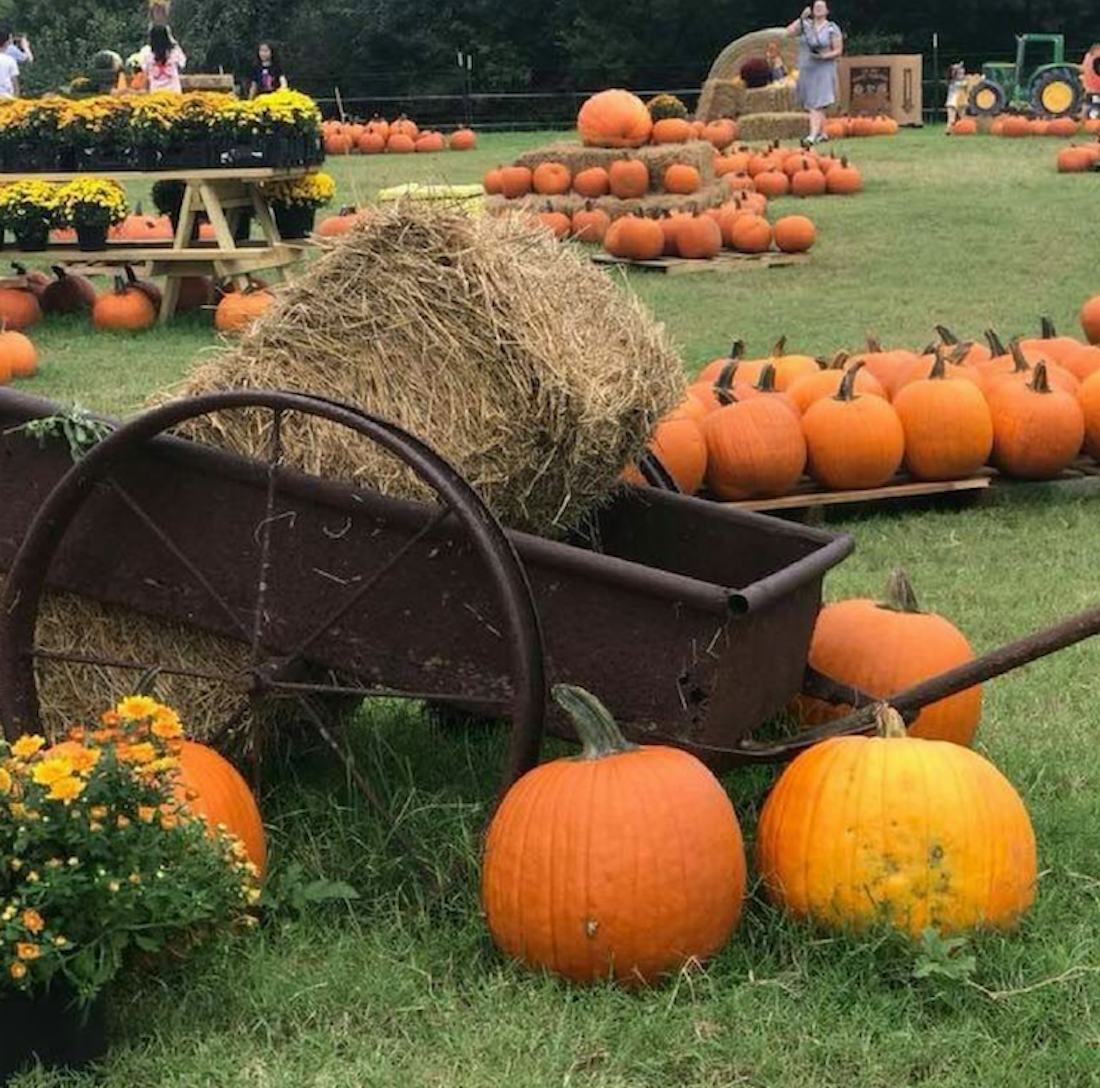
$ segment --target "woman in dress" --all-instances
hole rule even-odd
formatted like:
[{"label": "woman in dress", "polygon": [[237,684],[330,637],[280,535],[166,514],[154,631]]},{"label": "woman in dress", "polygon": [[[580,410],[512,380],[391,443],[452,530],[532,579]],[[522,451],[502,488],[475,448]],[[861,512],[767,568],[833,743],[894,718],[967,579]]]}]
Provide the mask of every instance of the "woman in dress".
[{"label": "woman in dress", "polygon": [[829,139],[825,134],[825,110],[835,103],[837,95],[837,62],[843,51],[843,38],[839,27],[830,20],[828,6],[825,0],[815,0],[811,7],[805,8],[800,16],[786,28],[788,36],[799,38],[797,95],[800,102],[809,112],[810,133],[802,142],[807,146]]}]

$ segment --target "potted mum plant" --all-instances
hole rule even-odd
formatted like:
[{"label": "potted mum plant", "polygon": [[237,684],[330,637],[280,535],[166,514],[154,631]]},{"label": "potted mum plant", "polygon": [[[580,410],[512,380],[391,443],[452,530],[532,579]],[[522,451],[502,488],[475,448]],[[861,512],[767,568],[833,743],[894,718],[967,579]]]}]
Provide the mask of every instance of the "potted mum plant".
[{"label": "potted mum plant", "polygon": [[106,988],[126,965],[168,953],[179,955],[217,933],[256,924],[249,910],[259,900],[258,871],[242,842],[209,825],[187,807],[198,796],[181,787],[179,763],[186,746],[176,713],[146,697],[135,695],[104,716],[100,728],[77,727],[51,748],[41,736],[24,736],[10,744],[0,739],[0,948],[0,1086],[36,1056],[44,1065],[80,1067],[102,1056],[106,1048],[103,1014]]},{"label": "potted mum plant", "polygon": [[101,251],[106,248],[108,233],[111,227],[123,221],[129,213],[129,206],[122,187],[110,179],[80,178],[62,186],[57,195],[58,204],[57,225],[75,228],[79,249],[86,251]]},{"label": "potted mum plant", "polygon": [[57,197],[59,186],[29,177],[0,188],[0,225],[14,234],[17,248],[26,251],[40,251],[46,248],[49,238],[49,231],[57,222],[58,204]]},{"label": "potted mum plant", "polygon": [[300,178],[272,183],[265,187],[270,199],[281,238],[289,240],[305,238],[313,229],[317,210],[331,203],[336,187],[332,177],[326,173],[316,172]]}]

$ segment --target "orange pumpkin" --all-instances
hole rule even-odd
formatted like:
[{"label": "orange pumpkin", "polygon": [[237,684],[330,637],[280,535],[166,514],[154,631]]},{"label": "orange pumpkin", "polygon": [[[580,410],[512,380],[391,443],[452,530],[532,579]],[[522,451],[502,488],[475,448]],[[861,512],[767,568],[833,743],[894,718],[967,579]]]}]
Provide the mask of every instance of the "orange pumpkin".
[{"label": "orange pumpkin", "polygon": [[663,184],[666,192],[681,195],[690,195],[696,193],[702,184],[699,172],[695,167],[689,165],[677,163],[669,166],[664,173]]},{"label": "orange pumpkin", "polygon": [[950,131],[953,135],[962,136],[969,136],[976,135],[978,130],[976,121],[972,118],[961,118],[953,124]]},{"label": "orange pumpkin", "polygon": [[516,199],[527,195],[531,192],[533,181],[532,171],[528,167],[512,165],[500,169],[501,187],[501,194],[508,199]]},{"label": "orange pumpkin", "polygon": [[619,199],[635,199],[644,196],[649,188],[650,181],[649,172],[644,162],[639,160],[623,159],[612,163],[608,171],[610,192]]},{"label": "orange pumpkin", "polygon": [[37,371],[38,352],[31,340],[19,331],[6,329],[0,321],[0,385],[12,378],[32,377]]},{"label": "orange pumpkin", "polygon": [[707,123],[700,134],[701,138],[709,142],[718,150],[724,149],[733,143],[737,136],[738,130],[737,123],[730,119],[720,119]]},{"label": "orange pumpkin", "polygon": [[651,260],[661,256],[665,242],[664,231],[656,221],[636,215],[628,215],[615,220],[607,230],[604,241],[605,249],[614,256],[632,260]]},{"label": "orange pumpkin", "polygon": [[886,399],[886,392],[870,372],[860,363],[851,361],[845,352],[839,352],[827,365],[819,364],[813,372],[806,368],[806,372],[791,382],[787,389],[800,412],[804,414],[814,403],[824,398],[836,396],[847,374],[854,371],[854,393]]},{"label": "orange pumpkin", "polygon": [[770,198],[785,195],[790,191],[790,178],[781,170],[768,170],[755,175],[754,182],[756,191]]},{"label": "orange pumpkin", "polygon": [[324,149],[327,156],[345,156],[350,154],[354,145],[351,135],[341,131],[330,131],[324,138]]},{"label": "orange pumpkin", "polygon": [[1083,303],[1079,316],[1080,324],[1088,342],[1095,345],[1100,344],[1100,294],[1090,298]]},{"label": "orange pumpkin", "polygon": [[537,164],[532,174],[532,186],[535,192],[541,195],[561,195],[569,192],[573,182],[572,173],[566,165],[560,162],[548,161]]},{"label": "orange pumpkin", "polygon": [[[676,409],[662,420],[658,424],[648,448],[673,478],[682,492],[686,494],[693,494],[698,491],[703,481],[707,463],[707,446],[700,424],[693,416],[690,410]],[[640,486],[646,481],[633,465],[624,475],[628,481]]]},{"label": "orange pumpkin", "polygon": [[1060,150],[1056,157],[1056,168],[1059,173],[1071,173],[1086,172],[1092,169],[1093,159],[1091,154],[1079,147],[1072,146]]},{"label": "orange pumpkin", "polygon": [[685,143],[693,137],[690,123],[684,119],[672,117],[659,120],[654,123],[652,133],[652,139],[655,144],[664,144]]},{"label": "orange pumpkin", "polygon": [[604,706],[586,691],[558,685],[553,696],[572,718],[584,748],[579,758],[563,758],[538,766],[512,787],[496,811],[487,833],[482,874],[482,902],[491,935],[501,951],[533,968],[549,970],[582,984],[611,978],[629,985],[643,984],[716,952],[725,944],[740,918],[747,874],[740,831],[729,797],[711,773],[694,757],[676,748],[628,745]]},{"label": "orange pumpkin", "polygon": [[868,335],[866,351],[851,359],[851,363],[860,362],[864,364],[866,372],[874,376],[882,386],[888,398],[892,399],[900,383],[908,373],[922,358],[915,353],[904,349],[884,350],[876,337]]},{"label": "orange pumpkin", "polygon": [[113,291],[100,295],[92,310],[92,322],[95,327],[102,330],[140,331],[151,327],[156,323],[157,311],[147,293],[138,287],[131,285],[121,276],[116,276]]},{"label": "orange pumpkin", "polygon": [[275,299],[267,290],[251,288],[225,295],[219,303],[215,312],[215,328],[220,332],[231,335],[244,332],[271,307]]},{"label": "orange pumpkin", "polygon": [[827,182],[826,175],[814,165],[808,165],[798,170],[791,178],[791,190],[793,194],[802,197],[807,197],[821,195],[827,192]]},{"label": "orange pumpkin", "polygon": [[1097,372],[1083,382],[1078,392],[1078,401],[1082,410],[1085,429],[1084,450],[1095,459],[1100,460],[1100,372]]},{"label": "orange pumpkin", "polygon": [[241,840],[250,861],[258,867],[261,877],[266,869],[266,840],[261,816],[255,800],[245,781],[231,764],[210,747],[190,741],[184,741],[179,756],[177,795],[192,813],[202,818],[214,829],[221,827]]},{"label": "orange pumpkin", "polygon": [[32,326],[41,320],[42,312],[37,295],[27,288],[15,287],[0,287],[0,320],[10,329],[21,330]]},{"label": "orange pumpkin", "polygon": [[1073,337],[1058,335],[1052,320],[1045,316],[1040,319],[1041,330],[1040,336],[1023,338],[1018,342],[1025,353],[1032,351],[1040,352],[1044,361],[1061,364],[1064,355],[1075,351],[1083,345]]},{"label": "orange pumpkin", "polygon": [[850,165],[847,158],[842,157],[839,165],[832,168],[826,176],[826,191],[831,194],[840,195],[849,195],[857,193],[862,189],[862,177],[860,171],[855,167]]},{"label": "orange pumpkin", "polygon": [[647,108],[642,100],[628,91],[612,88],[592,96],[582,106],[577,117],[577,127],[585,146],[596,147],[623,148],[639,147],[649,140],[653,127],[653,121]]},{"label": "orange pumpkin", "polygon": [[610,191],[610,180],[607,170],[599,166],[588,168],[577,173],[573,179],[573,187],[576,192],[587,199],[598,199],[607,195]]},{"label": "orange pumpkin", "polygon": [[1002,380],[988,390],[988,401],[994,428],[993,463],[1007,475],[1028,479],[1049,479],[1057,476],[1069,466],[1080,451],[1085,435],[1084,413],[1074,393],[1052,387],[1048,380],[1046,364],[1040,362],[1035,367],[1030,381]]},{"label": "orange pumpkin", "polygon": [[[694,380],[698,383],[712,383],[716,381],[726,366],[732,363],[742,363],[745,350],[744,340],[734,339],[728,354],[711,360],[704,365]],[[753,376],[754,381],[759,377],[761,367],[757,367],[754,371]]]},{"label": "orange pumpkin", "polygon": [[573,235],[578,241],[592,243],[602,243],[611,222],[610,217],[604,210],[594,207],[589,200],[584,208],[578,210],[573,214],[571,226]]},{"label": "orange pumpkin", "polygon": [[1086,380],[1094,373],[1100,370],[1100,347],[1084,344],[1078,344],[1074,350],[1065,352],[1061,358],[1061,365],[1072,374],[1080,383]]},{"label": "orange pumpkin", "polygon": [[341,209],[338,214],[324,218],[318,226],[317,234],[322,237],[337,237],[348,233],[362,220],[355,207],[346,207]]},{"label": "orange pumpkin", "polygon": [[446,150],[446,143],[441,133],[437,132],[422,133],[415,141],[414,145],[416,153],[437,153]]},{"label": "orange pumpkin", "polygon": [[572,222],[571,217],[561,212],[554,211],[550,206],[545,211],[538,213],[537,219],[540,224],[550,230],[558,240],[562,240],[570,235],[572,228]]},{"label": "orange pumpkin", "polygon": [[929,376],[911,382],[900,389],[892,402],[905,432],[905,465],[914,478],[925,480],[947,480],[965,478],[977,472],[988,460],[993,445],[993,423],[986,400],[978,385],[964,380],[947,380],[945,355],[939,350]]},{"label": "orange pumpkin", "polygon": [[772,226],[760,215],[746,215],[737,219],[730,228],[729,239],[734,249],[740,252],[753,253],[766,252],[771,246],[773,235]]},{"label": "orange pumpkin", "polygon": [[[802,423],[807,445],[809,474],[821,485],[838,490],[853,490],[880,487],[900,469],[904,453],[904,432],[897,414],[885,397],[857,393],[854,386],[863,366],[857,364],[846,372],[835,396],[826,396],[812,404],[805,412]],[[796,382],[789,392],[795,398],[800,383]]]},{"label": "orange pumpkin", "polygon": [[502,192],[502,167],[498,167],[488,171],[484,176],[482,184],[486,195],[500,195]]},{"label": "orange pumpkin", "polygon": [[784,772],[761,811],[756,840],[756,864],[769,897],[796,918],[847,933],[888,926],[918,940],[928,928],[943,934],[985,928],[1006,929],[1014,926],[1034,900],[1037,877],[1036,841],[1026,807],[1008,780],[989,762],[966,747],[908,737],[899,715],[890,707],[880,709],[877,736],[832,738],[803,752]]},{"label": "orange pumpkin", "polygon": [[357,142],[358,151],[362,154],[371,155],[383,153],[386,149],[387,141],[379,132],[367,130],[359,138]]},{"label": "orange pumpkin", "polygon": [[708,486],[719,498],[733,501],[757,497],[776,497],[790,492],[802,476],[806,462],[806,444],[797,415],[774,396],[760,395],[737,401],[731,394],[721,394],[727,403],[706,417],[702,425],[707,447],[707,465],[706,478]]},{"label": "orange pumpkin", "polygon": [[929,378],[939,366],[943,376],[950,380],[963,380],[973,385],[978,389],[984,389],[984,372],[976,365],[955,361],[965,356],[969,349],[969,345],[963,344],[957,346],[949,354],[942,345],[935,345],[932,355],[922,355],[902,370],[893,387],[894,398],[909,384]]},{"label": "orange pumpkin", "polygon": [[1046,379],[1052,387],[1075,395],[1079,385],[1077,378],[1068,370],[1056,363],[1047,361],[1043,352],[1034,348],[1025,350],[1019,340],[1014,338],[1010,343],[1008,355],[993,358],[981,368],[985,392],[989,395],[1004,382],[1026,383],[1032,380],[1035,368],[1040,362],[1045,363]]},{"label": "orange pumpkin", "polygon": [[449,141],[450,149],[456,151],[466,151],[475,150],[477,143],[477,138],[475,133],[472,129],[466,128],[462,128],[457,130],[451,134]]},{"label": "orange pumpkin", "polygon": [[774,235],[776,246],[780,251],[790,253],[806,253],[813,245],[816,239],[816,229],[813,222],[805,216],[793,215],[779,218],[774,225]]},{"label": "orange pumpkin", "polygon": [[705,216],[685,216],[683,221],[678,226],[676,232],[676,244],[680,256],[689,259],[712,259],[722,248],[722,234],[720,226],[712,218]]}]

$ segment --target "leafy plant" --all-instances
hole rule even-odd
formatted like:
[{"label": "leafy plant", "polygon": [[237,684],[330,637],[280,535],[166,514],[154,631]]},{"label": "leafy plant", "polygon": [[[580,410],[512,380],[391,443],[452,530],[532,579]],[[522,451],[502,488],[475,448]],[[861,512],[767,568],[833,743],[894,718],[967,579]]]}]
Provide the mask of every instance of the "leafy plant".
[{"label": "leafy plant", "polygon": [[944,937],[936,929],[929,927],[922,932],[918,955],[913,966],[912,975],[913,979],[943,979],[963,983],[971,982],[977,966],[977,959],[969,950],[969,943],[966,937]]},{"label": "leafy plant", "polygon": [[113,427],[108,423],[91,415],[88,410],[76,404],[71,409],[54,415],[31,420],[17,427],[9,429],[6,434],[23,433],[37,440],[42,448],[51,440],[63,440],[67,443],[73,462],[79,461],[97,444],[113,432]]}]

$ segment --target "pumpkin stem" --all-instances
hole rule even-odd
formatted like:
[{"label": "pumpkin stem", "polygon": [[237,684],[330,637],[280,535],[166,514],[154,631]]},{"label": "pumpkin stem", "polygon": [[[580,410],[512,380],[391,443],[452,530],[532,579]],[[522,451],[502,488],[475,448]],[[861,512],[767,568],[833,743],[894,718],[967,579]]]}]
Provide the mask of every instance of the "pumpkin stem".
[{"label": "pumpkin stem", "polygon": [[745,342],[740,338],[735,338],[732,342],[728,358],[732,361],[740,360],[744,355],[746,347]]},{"label": "pumpkin stem", "polygon": [[114,290],[116,294],[121,295],[125,293],[127,289],[127,281],[120,275],[116,275],[114,278]]},{"label": "pumpkin stem", "polygon": [[640,473],[649,485],[659,490],[671,491],[678,494],[682,492],[675,479],[658,457],[652,450],[647,450],[639,460],[637,466]]},{"label": "pumpkin stem", "polygon": [[848,353],[842,350],[837,352],[827,364],[825,369],[843,369],[846,365],[850,357]]},{"label": "pumpkin stem", "polygon": [[908,732],[903,719],[898,711],[884,702],[876,707],[875,714],[876,735],[883,739],[900,739],[908,736]]},{"label": "pumpkin stem", "polygon": [[941,345],[937,345],[934,354],[934,361],[928,376],[929,379],[945,379],[947,375],[946,368],[947,362]]},{"label": "pumpkin stem", "polygon": [[50,267],[51,269],[57,279],[62,281],[67,275],[67,273],[63,266],[55,265]]},{"label": "pumpkin stem", "polygon": [[608,710],[598,698],[584,689],[573,685],[557,684],[552,687],[553,698],[569,716],[583,745],[583,749],[579,757],[582,760],[594,760],[636,750],[638,746],[626,741]]},{"label": "pumpkin stem", "polygon": [[1017,374],[1026,373],[1032,369],[1030,364],[1025,357],[1018,337],[1014,337],[1010,342],[1009,348],[1014,362],[1014,368],[1013,373]]},{"label": "pumpkin stem", "polygon": [[915,592],[907,574],[903,568],[898,567],[891,571],[887,582],[885,599],[879,606],[891,611],[914,614],[918,614],[922,612]]},{"label": "pumpkin stem", "polygon": [[774,358],[783,356],[785,354],[786,342],[786,335],[781,335],[771,350],[770,355]]},{"label": "pumpkin stem", "polygon": [[852,401],[856,398],[855,389],[855,383],[860,371],[864,367],[864,363],[861,359],[846,370],[835,398],[840,401]]},{"label": "pumpkin stem", "polygon": [[1029,387],[1035,392],[1042,394],[1048,394],[1053,391],[1050,385],[1047,370],[1047,366],[1045,362],[1040,361],[1034,368],[1034,375]]},{"label": "pumpkin stem", "polygon": [[28,271],[27,267],[23,264],[19,262],[12,262],[11,267],[17,276],[24,277],[27,275]]},{"label": "pumpkin stem", "polygon": [[948,328],[942,325],[937,325],[933,327],[944,345],[951,346],[959,343],[958,337]]},{"label": "pumpkin stem", "polygon": [[881,342],[877,335],[868,332],[866,339],[867,352],[873,354],[879,354],[883,353]]},{"label": "pumpkin stem", "polygon": [[762,369],[757,385],[755,386],[756,390],[762,393],[772,393],[777,392],[776,385],[776,368],[770,361]]},{"label": "pumpkin stem", "polygon": [[947,361],[957,365],[962,363],[973,346],[973,341],[963,341],[953,346],[951,351],[947,357]]},{"label": "pumpkin stem", "polygon": [[1002,356],[1008,353],[1003,343],[994,329],[990,328],[985,331],[985,338],[988,345],[993,356],[997,357]]},{"label": "pumpkin stem", "polygon": [[1040,318],[1041,332],[1041,338],[1046,339],[1054,339],[1057,335],[1053,320],[1048,316],[1043,316]]}]

